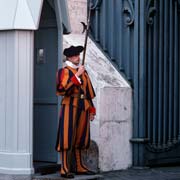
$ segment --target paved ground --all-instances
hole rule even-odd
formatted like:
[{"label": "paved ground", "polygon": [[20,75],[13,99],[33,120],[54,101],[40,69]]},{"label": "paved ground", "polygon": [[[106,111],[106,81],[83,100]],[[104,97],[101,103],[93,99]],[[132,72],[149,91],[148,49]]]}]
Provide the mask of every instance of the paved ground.
[{"label": "paved ground", "polygon": [[180,166],[178,167],[167,167],[161,168],[143,169],[131,169],[123,171],[118,171],[106,173],[103,174],[104,178],[104,180],[140,180],[180,180]]},{"label": "paved ground", "polygon": [[[102,173],[100,177],[99,176],[93,177],[92,178],[88,176],[88,178],[84,176],[76,176],[75,180],[77,180],[98,179],[98,178],[102,180],[102,175],[104,180],[180,180],[180,166],[178,167],[167,167],[159,168],[139,169],[130,169],[122,171],[115,171],[106,173]],[[21,176],[4,175],[0,174],[0,180],[62,180],[62,178],[57,174],[48,175],[40,176],[39,175],[33,176],[25,176],[21,175]]]}]

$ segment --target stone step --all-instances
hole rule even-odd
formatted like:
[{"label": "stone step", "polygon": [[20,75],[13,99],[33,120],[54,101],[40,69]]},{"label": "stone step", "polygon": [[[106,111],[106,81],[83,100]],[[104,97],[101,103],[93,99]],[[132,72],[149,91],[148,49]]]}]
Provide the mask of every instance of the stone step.
[{"label": "stone step", "polygon": [[99,174],[95,175],[74,175],[76,176],[72,179],[65,178],[61,177],[59,173],[55,173],[57,174],[43,175],[33,175],[32,180],[102,180],[104,179],[102,175]]}]

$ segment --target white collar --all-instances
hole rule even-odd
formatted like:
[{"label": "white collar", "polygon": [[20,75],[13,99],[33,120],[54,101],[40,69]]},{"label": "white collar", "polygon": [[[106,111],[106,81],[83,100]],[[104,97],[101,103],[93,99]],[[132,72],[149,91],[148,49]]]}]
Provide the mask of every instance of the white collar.
[{"label": "white collar", "polygon": [[66,66],[70,66],[70,67],[75,69],[79,68],[79,65],[76,65],[69,61],[66,61],[65,64]]}]

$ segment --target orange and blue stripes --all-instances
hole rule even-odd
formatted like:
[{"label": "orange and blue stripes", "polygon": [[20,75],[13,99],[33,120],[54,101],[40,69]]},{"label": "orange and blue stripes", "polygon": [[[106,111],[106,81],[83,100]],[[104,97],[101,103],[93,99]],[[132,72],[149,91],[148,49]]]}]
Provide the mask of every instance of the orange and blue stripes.
[{"label": "orange and blue stripes", "polygon": [[[72,145],[76,148],[80,148],[82,149],[87,148],[89,147],[90,139],[90,124],[88,116],[89,116],[89,111],[83,111],[83,110],[73,106],[74,105],[71,104],[67,105],[63,105],[61,111],[62,111],[60,116],[59,123],[58,133],[57,138],[56,149],[57,151],[68,150],[71,148],[71,144]],[[75,140],[73,143],[73,134],[75,136]],[[73,132],[73,128],[75,131],[77,132]],[[77,126],[74,128],[72,127]],[[77,119],[77,120],[75,119],[76,117]],[[77,112],[77,116],[76,114]]]},{"label": "orange and blue stripes", "polygon": [[69,172],[68,161],[67,157],[68,159],[67,151],[61,151],[60,155],[61,159],[61,174],[65,174]]},{"label": "orange and blue stripes", "polygon": [[[70,67],[65,67],[67,68],[60,69],[57,74],[57,95],[61,95],[64,96],[62,100],[61,113],[60,113],[58,130],[57,137],[56,150],[59,151],[68,150],[72,147],[72,143],[75,148],[80,148],[80,149],[89,147],[90,139],[90,130],[89,113],[94,113],[95,115],[95,108],[91,99],[95,97],[95,93],[88,75],[86,71],[81,77],[81,84],[77,84],[79,83],[72,79],[75,78],[75,74],[77,70]],[[87,98],[85,99],[79,99],[75,97],[71,97],[71,94],[78,94],[80,89],[80,93],[84,94]],[[73,132],[73,128],[75,131],[77,132]],[[72,136],[75,135],[75,138]]]}]

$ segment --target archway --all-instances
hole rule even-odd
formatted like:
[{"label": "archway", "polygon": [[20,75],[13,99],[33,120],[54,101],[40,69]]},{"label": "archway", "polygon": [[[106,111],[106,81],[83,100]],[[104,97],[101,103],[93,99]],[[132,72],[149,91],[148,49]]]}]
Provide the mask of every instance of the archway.
[{"label": "archway", "polygon": [[56,17],[55,10],[52,6],[52,4],[47,1],[44,1],[40,22],[39,29],[35,32],[34,37],[34,105],[33,112],[34,110],[33,127],[33,160],[34,164],[35,172],[43,172],[48,166],[48,169],[53,167],[58,168],[57,164],[58,160],[58,155],[55,150],[56,132],[58,120],[58,98],[56,97],[55,80],[56,71],[58,67],[58,29]]}]

